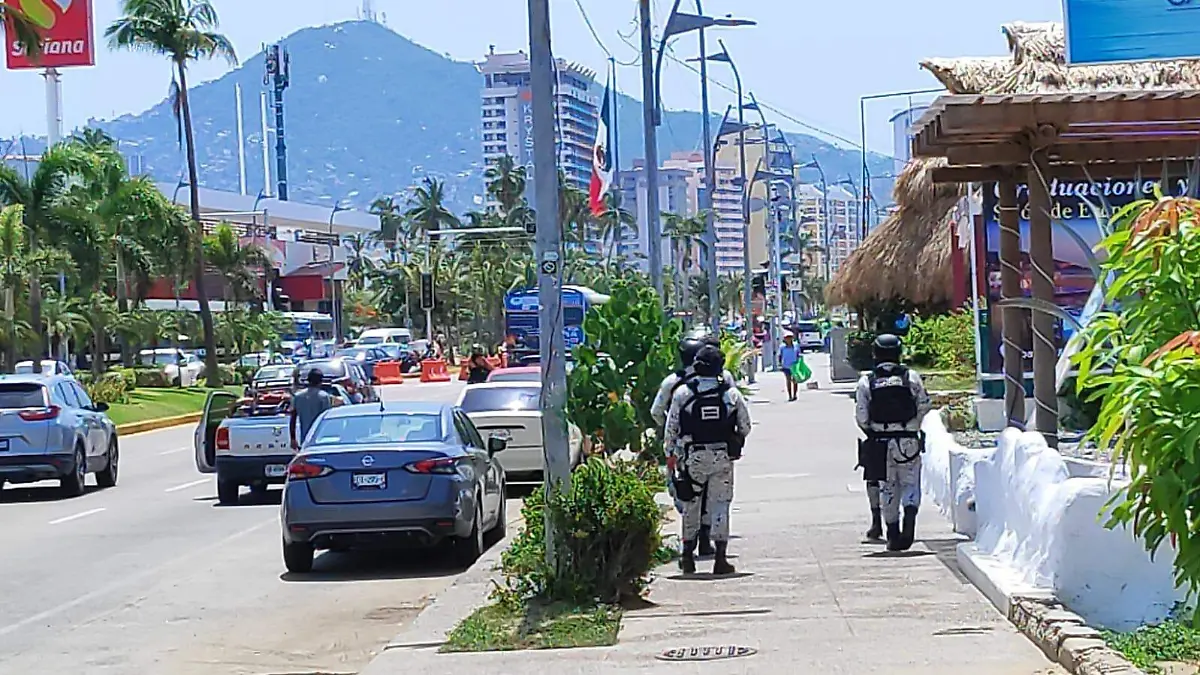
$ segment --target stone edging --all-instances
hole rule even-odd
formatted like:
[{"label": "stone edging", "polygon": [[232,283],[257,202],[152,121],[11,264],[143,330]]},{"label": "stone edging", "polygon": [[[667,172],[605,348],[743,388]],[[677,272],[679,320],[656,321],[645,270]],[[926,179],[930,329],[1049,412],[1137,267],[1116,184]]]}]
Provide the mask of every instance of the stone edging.
[{"label": "stone edging", "polygon": [[199,422],[202,416],[202,412],[194,412],[181,415],[118,425],[116,429],[119,436],[123,436],[142,433]]},{"label": "stone edging", "polygon": [[1144,671],[1134,666],[1118,652],[1108,647],[1097,630],[1087,625],[1082,617],[1068,610],[1055,600],[1039,598],[1012,597],[1009,604],[1008,619],[1053,661],[1058,663],[1075,675],[1145,675]]}]

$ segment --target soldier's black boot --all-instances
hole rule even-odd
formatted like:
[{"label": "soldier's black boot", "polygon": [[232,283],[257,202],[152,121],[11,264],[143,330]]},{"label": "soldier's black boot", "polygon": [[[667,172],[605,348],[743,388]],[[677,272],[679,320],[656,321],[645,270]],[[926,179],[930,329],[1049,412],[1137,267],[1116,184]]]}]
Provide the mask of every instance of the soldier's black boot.
[{"label": "soldier's black boot", "polygon": [[872,522],[870,528],[865,535],[868,540],[875,541],[880,541],[883,537],[882,517],[880,509],[871,509]]},{"label": "soldier's black boot", "polygon": [[736,569],[727,559],[727,553],[728,541],[716,541],[715,544],[716,557],[713,570],[713,575],[727,575],[735,573]]},{"label": "soldier's black boot", "polygon": [[694,574],[696,569],[694,553],[695,553],[697,542],[694,540],[685,540],[683,543],[683,549],[680,561],[680,569],[685,574]]},{"label": "soldier's black boot", "polygon": [[702,525],[698,535],[698,553],[701,557],[714,555],[715,551],[710,536],[710,526],[706,525]]},{"label": "soldier's black boot", "polygon": [[899,551],[903,550],[902,545],[902,537],[900,523],[896,522],[891,522],[886,524],[886,537],[887,545],[886,547],[888,551]]},{"label": "soldier's black boot", "polygon": [[904,509],[900,538],[901,550],[908,550],[913,545],[915,536],[915,526],[918,513],[918,507],[914,506],[906,506]]}]

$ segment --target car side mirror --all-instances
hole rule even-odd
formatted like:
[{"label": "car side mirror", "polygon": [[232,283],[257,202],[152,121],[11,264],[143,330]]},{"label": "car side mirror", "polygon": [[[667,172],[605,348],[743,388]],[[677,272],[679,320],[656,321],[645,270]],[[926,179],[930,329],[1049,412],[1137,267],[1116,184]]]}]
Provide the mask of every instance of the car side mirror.
[{"label": "car side mirror", "polygon": [[109,404],[104,402],[94,403],[93,409],[94,411],[104,413],[102,412],[107,412],[110,408]]},{"label": "car side mirror", "polygon": [[490,436],[487,443],[488,447],[488,452],[491,457],[505,450],[508,445],[508,440],[498,436]]}]

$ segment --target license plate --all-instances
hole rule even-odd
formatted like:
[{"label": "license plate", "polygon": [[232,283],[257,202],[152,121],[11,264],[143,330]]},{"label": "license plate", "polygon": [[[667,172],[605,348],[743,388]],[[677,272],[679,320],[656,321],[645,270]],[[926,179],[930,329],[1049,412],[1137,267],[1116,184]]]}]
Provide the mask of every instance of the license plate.
[{"label": "license plate", "polygon": [[6,438],[4,439],[0,439],[0,452],[5,452],[10,450],[10,440]]},{"label": "license plate", "polygon": [[357,473],[352,475],[352,486],[357,489],[382,489],[386,488],[386,473]]},{"label": "license plate", "polygon": [[286,476],[287,465],[276,464],[274,465],[267,465],[265,468],[265,476],[269,478],[276,478]]}]

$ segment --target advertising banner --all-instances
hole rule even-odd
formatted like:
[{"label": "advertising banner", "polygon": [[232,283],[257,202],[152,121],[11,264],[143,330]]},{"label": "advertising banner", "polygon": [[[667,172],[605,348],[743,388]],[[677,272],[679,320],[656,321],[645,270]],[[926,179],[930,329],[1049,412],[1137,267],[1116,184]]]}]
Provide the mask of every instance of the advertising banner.
[{"label": "advertising banner", "polygon": [[[1080,243],[1068,231],[1068,227],[1093,250],[1102,237],[1099,224],[1092,206],[1103,210],[1105,198],[1115,210],[1135,200],[1151,197],[1159,181],[1151,179],[1097,178],[1095,183],[1086,180],[1070,182],[1052,179],[1049,187],[1052,202],[1055,303],[1077,318],[1084,312],[1096,281]],[[985,254],[979,280],[986,302],[980,309],[981,373],[997,375],[1003,372],[1002,313],[995,305],[1001,301],[1000,235],[997,189],[995,183],[984,186],[983,218]],[[1022,292],[1027,297],[1031,296],[1032,267],[1029,256],[1029,211],[1027,186],[1018,185],[1018,203],[1020,211],[1021,258],[1020,263]],[[1032,371],[1033,341],[1030,310],[1022,310],[1018,344],[1024,352],[1024,372]],[[1072,332],[1071,326],[1059,325],[1056,332],[1057,344],[1060,354]],[[1184,181],[1173,181],[1165,192],[1184,195],[1186,187]]]},{"label": "advertising banner", "polygon": [[10,28],[5,30],[5,49],[7,69],[26,69],[73,67],[94,65],[94,40],[92,0],[6,0],[10,4],[23,12],[42,32],[42,55],[34,60],[14,39],[14,33]]},{"label": "advertising banner", "polygon": [[1200,0],[1064,0],[1064,24],[1066,40],[1066,61],[1070,65],[1101,64],[1149,60],[1192,59],[1200,56]]}]

